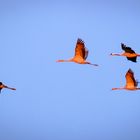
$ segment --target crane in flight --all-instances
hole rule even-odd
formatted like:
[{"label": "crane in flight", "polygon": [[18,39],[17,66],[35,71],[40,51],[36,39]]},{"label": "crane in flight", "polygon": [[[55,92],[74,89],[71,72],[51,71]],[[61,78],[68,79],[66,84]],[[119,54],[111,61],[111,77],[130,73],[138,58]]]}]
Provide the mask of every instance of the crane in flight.
[{"label": "crane in flight", "polygon": [[58,60],[55,62],[74,62],[80,64],[87,64],[91,65],[98,66],[97,64],[93,64],[90,62],[86,61],[86,60],[88,56],[88,52],[87,48],[86,48],[83,40],[79,38],[78,37],[75,49],[75,54],[73,58],[66,60]]},{"label": "crane in flight", "polygon": [[5,85],[1,82],[0,83],[0,92],[1,94],[1,90],[4,88],[10,89],[13,90],[17,90],[14,88],[12,88]]},{"label": "crane in flight", "polygon": [[121,43],[121,47],[124,52],[120,54],[112,53],[109,55],[116,56],[125,56],[128,60],[133,62],[137,62],[137,56],[140,56],[140,54],[135,53],[135,51],[131,49],[131,48],[126,46],[125,44]]},{"label": "crane in flight", "polygon": [[139,82],[135,80],[133,71],[130,69],[129,69],[126,74],[125,76],[126,80],[126,85],[124,87],[116,88],[112,88],[112,90],[120,90],[124,89],[129,90],[140,90],[140,88],[137,87]]}]

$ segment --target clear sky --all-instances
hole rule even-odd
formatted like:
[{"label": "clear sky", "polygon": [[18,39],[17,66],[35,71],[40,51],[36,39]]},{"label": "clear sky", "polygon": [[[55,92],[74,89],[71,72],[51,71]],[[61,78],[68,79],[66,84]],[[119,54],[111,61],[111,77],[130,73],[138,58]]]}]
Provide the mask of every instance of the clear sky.
[{"label": "clear sky", "polygon": [[[122,52],[120,45],[121,42],[133,48],[136,52],[140,53],[140,2],[137,0],[119,0],[115,1],[91,0],[73,0],[69,1],[59,0],[40,0],[36,1],[20,0],[0,0],[0,29],[1,67],[0,80],[6,85],[17,88],[16,92],[7,89],[3,90],[0,96],[0,140],[125,140],[140,140],[140,91],[110,91],[114,87],[120,87],[125,85],[125,74],[130,67],[134,71],[136,79],[140,79],[140,57],[137,63],[133,63],[122,57],[113,57],[108,54],[114,52],[118,53]],[[87,48],[89,49],[89,55],[87,59],[93,63],[99,64],[99,68],[88,65],[81,65],[73,63],[56,63],[56,59],[64,59],[71,58],[74,54],[74,50],[77,38],[83,39]]]}]

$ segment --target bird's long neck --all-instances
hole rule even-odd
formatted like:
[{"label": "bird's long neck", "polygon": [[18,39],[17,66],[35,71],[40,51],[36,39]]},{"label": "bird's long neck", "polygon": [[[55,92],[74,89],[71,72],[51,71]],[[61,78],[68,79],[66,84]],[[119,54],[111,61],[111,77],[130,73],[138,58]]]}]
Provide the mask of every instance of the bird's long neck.
[{"label": "bird's long neck", "polygon": [[115,53],[111,53],[112,56],[122,56],[122,54]]},{"label": "bird's long neck", "polygon": [[11,90],[17,90],[14,88],[8,87],[4,87]]},{"label": "bird's long neck", "polygon": [[58,62],[72,62],[72,59],[66,60],[61,60],[63,59],[55,61]]},{"label": "bird's long neck", "polygon": [[4,84],[4,88],[10,89],[13,90],[17,90],[15,88],[9,87],[5,85]]},{"label": "bird's long neck", "polygon": [[12,88],[7,86],[3,84],[1,85],[0,86],[0,93],[2,89],[5,88],[13,90],[17,90],[14,88]]},{"label": "bird's long neck", "polygon": [[120,90],[125,89],[125,87],[122,87],[118,88],[112,88],[112,90]]}]

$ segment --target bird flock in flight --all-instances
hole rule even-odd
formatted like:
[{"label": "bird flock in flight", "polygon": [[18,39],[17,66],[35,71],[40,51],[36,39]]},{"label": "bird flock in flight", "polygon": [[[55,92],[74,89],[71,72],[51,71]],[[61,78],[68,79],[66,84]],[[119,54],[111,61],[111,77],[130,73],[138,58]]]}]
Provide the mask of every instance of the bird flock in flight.
[{"label": "bird flock in flight", "polygon": [[[85,46],[84,41],[82,39],[78,38],[77,41],[75,49],[75,53],[74,57],[67,60],[62,60],[62,59],[55,61],[58,62],[74,62],[80,64],[87,64],[95,66],[99,66],[97,64],[93,64],[90,62],[86,61],[86,60],[88,56],[88,50]],[[126,85],[124,87],[116,88],[112,88],[112,90],[119,90],[123,89],[130,90],[140,90],[140,88],[136,87],[138,86],[138,81],[135,80],[134,74],[132,70],[130,69],[129,69],[126,74],[125,76],[126,80]],[[133,62],[137,62],[136,59],[137,61],[137,56],[140,56],[140,54],[135,53],[135,51],[131,49],[132,48],[126,46],[125,44],[121,43],[122,50],[124,51],[124,52],[120,54],[112,53],[109,55],[114,56],[123,56],[127,57],[128,60]]]},{"label": "bird flock in flight", "polygon": [[[86,49],[85,44],[83,40],[79,38],[78,37],[76,44],[74,57],[71,58],[66,60],[61,59],[56,61],[57,62],[74,62],[80,64],[87,64],[95,66],[98,66],[98,64],[94,64],[90,62],[89,62],[86,60],[88,56],[88,52],[89,52],[87,48]],[[138,87],[137,87],[139,82],[135,80],[134,74],[132,70],[129,67],[129,70],[127,71],[125,76],[126,80],[126,85],[123,87],[116,88],[112,88],[112,90],[120,90],[124,89],[129,90],[140,90],[140,88]],[[135,53],[135,51],[131,49],[132,48],[126,46],[125,44],[121,43],[121,47],[124,52],[120,54],[114,53],[109,54],[112,56],[125,56],[128,60],[133,62],[137,62],[137,56],[140,56],[140,54]],[[12,88],[5,85],[1,82],[0,83],[0,93],[2,89],[5,88],[13,90],[17,90],[14,88]]]}]

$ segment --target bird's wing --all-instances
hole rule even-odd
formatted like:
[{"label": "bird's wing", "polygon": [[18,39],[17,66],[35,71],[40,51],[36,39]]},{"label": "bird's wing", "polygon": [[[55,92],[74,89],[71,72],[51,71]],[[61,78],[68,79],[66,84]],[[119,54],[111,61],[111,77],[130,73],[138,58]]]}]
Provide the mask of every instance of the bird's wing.
[{"label": "bird's wing", "polygon": [[123,50],[128,53],[135,53],[135,51],[131,49],[131,48],[126,46],[125,44],[121,43],[122,50]]},{"label": "bird's wing", "polygon": [[83,40],[78,38],[77,41],[75,49],[75,56],[80,56],[84,59],[86,60],[87,56],[88,56],[88,52],[87,48],[86,48]]},{"label": "bird's wing", "polygon": [[127,57],[127,59],[133,62],[137,62],[137,57]]},{"label": "bird's wing", "polygon": [[137,85],[137,83],[134,77],[134,74],[132,70],[130,69],[129,69],[126,74],[125,76],[126,80],[126,86],[131,87],[136,87]]},{"label": "bird's wing", "polygon": [[[122,50],[123,50],[127,53],[132,53],[130,54],[135,53],[135,51],[131,49],[131,48],[126,46],[125,44],[121,43]],[[137,57],[127,57],[127,59],[133,62],[137,62]]]}]

